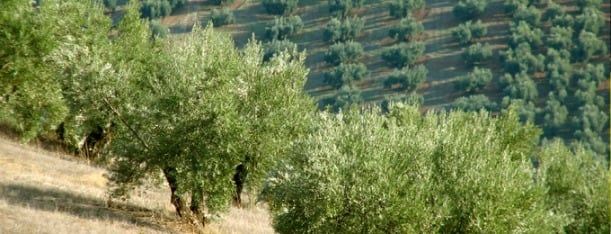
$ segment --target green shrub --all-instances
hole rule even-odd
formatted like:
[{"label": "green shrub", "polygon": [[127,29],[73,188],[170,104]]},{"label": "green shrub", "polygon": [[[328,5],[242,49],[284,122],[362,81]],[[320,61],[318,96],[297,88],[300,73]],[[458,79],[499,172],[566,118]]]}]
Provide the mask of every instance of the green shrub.
[{"label": "green shrub", "polygon": [[298,55],[297,46],[296,44],[289,40],[273,40],[264,44],[263,43],[263,47],[264,61],[268,61],[273,57],[279,55],[279,54],[284,52],[288,53],[290,58],[294,58]]},{"label": "green shrub", "polygon": [[167,27],[157,20],[151,20],[150,24],[150,28],[153,38],[165,38],[167,37],[169,33],[169,29]]}]

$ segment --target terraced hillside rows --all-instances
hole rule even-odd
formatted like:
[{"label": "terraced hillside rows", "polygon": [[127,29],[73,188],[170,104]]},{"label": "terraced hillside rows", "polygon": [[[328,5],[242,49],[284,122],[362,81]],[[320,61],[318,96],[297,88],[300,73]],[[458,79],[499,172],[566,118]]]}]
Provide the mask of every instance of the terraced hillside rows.
[{"label": "terraced hillside rows", "polygon": [[[588,65],[602,65],[602,73],[597,73],[596,92],[589,95],[605,101],[596,105],[601,110],[609,110],[609,50],[603,50],[586,58],[570,57],[571,71],[565,75],[572,81],[565,91],[554,90],[554,74],[557,61],[548,55],[565,49],[547,45],[553,34],[552,27],[574,27],[572,43],[564,52],[578,53],[580,30],[591,30],[608,49],[610,42],[610,2],[606,0],[584,7],[589,2],[578,0],[540,1],[521,3],[517,1],[489,0],[483,14],[472,18],[473,22],[480,20],[487,29],[487,34],[481,38],[475,38],[466,44],[458,43],[451,32],[468,20],[457,17],[453,11],[458,2],[448,0],[426,0],[424,9],[414,10],[411,16],[424,27],[424,33],[410,38],[408,44],[414,41],[423,41],[426,46],[425,53],[408,68],[424,65],[427,71],[426,80],[410,88],[400,88],[384,82],[398,69],[385,62],[382,57],[386,50],[405,43],[389,37],[389,32],[401,23],[401,19],[393,17],[389,12],[390,1],[369,0],[364,2],[362,7],[354,8],[347,13],[347,17],[357,17],[364,21],[364,27],[354,40],[362,45],[363,54],[351,63],[363,63],[367,71],[357,77],[340,77],[347,80],[334,87],[325,80],[326,73],[336,71],[336,66],[325,61],[325,54],[334,43],[326,41],[323,36],[325,28],[334,16],[329,10],[330,1],[314,0],[301,0],[292,15],[300,16],[304,29],[284,39],[296,44],[300,50],[308,51],[306,63],[310,70],[305,90],[320,100],[320,108],[330,104],[338,107],[355,101],[363,105],[378,104],[386,100],[397,100],[416,95],[415,100],[420,100],[424,109],[445,109],[450,107],[473,108],[485,107],[491,112],[501,112],[512,103],[522,110],[522,119],[532,121],[545,128],[552,102],[548,103],[550,95],[556,97],[568,91],[569,97],[560,103],[568,107],[569,115],[561,118],[554,128],[560,128],[545,136],[559,136],[590,141],[600,135],[604,142],[608,142],[609,128],[606,124],[602,131],[587,137],[579,133],[580,118],[584,115],[580,109],[586,102],[577,100],[580,92],[584,92],[587,87],[578,84]],[[211,1],[191,1],[178,12],[162,20],[178,36],[196,22],[204,24],[210,20],[210,12],[221,7],[229,8],[235,19],[234,23],[219,28],[232,34],[237,45],[241,46],[254,36],[258,40],[266,41],[265,28],[271,26],[277,16],[267,14],[261,0],[238,0],[223,6],[214,5]],[[523,17],[535,17],[535,22],[525,31],[541,33],[540,43],[528,41],[531,55],[522,54],[517,57],[523,63],[530,59],[530,68],[524,64],[520,65],[527,76],[524,85],[534,83],[530,98],[517,97],[518,83],[511,83],[512,77],[520,74],[519,70],[511,70],[507,56],[516,53],[520,34],[517,23],[529,19]],[[491,72],[492,78],[475,91],[468,91],[457,86],[457,80],[463,79],[473,71],[474,66]],[[491,56],[472,64],[466,64],[462,53],[469,45],[478,43],[490,48]],[[600,12],[600,31],[589,26],[579,26],[595,22],[583,20],[593,17],[592,12]],[[512,3],[527,5],[519,13],[508,11]],[[559,5],[561,13],[554,13]],[[470,99],[460,98],[472,95]]]}]

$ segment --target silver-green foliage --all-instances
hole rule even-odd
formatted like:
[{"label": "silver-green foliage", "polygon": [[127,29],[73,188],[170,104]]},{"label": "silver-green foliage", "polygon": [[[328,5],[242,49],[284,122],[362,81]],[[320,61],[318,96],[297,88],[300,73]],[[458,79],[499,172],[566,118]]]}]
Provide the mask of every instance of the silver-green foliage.
[{"label": "silver-green foliage", "polygon": [[121,195],[129,188],[148,176],[163,172],[172,190],[172,201],[179,215],[186,217],[195,217],[199,220],[227,208],[236,189],[232,179],[239,164],[246,172],[244,183],[254,194],[266,173],[291,140],[307,129],[308,114],[314,111],[313,103],[301,92],[307,71],[303,66],[303,55],[290,61],[285,57],[275,57],[265,64],[260,46],[253,41],[242,51],[237,50],[228,36],[214,31],[210,26],[203,30],[197,28],[182,44],[160,52],[157,57],[164,60],[161,70],[138,74],[137,78],[125,84],[130,86],[131,95],[127,101],[119,104],[120,113],[125,123],[120,125],[118,133],[115,137],[115,162],[113,166],[111,179],[117,186],[116,195]]},{"label": "silver-green foliage", "polygon": [[391,107],[388,115],[382,115],[377,111],[349,111],[335,115],[324,113],[320,114],[321,124],[318,131],[297,142],[288,153],[287,157],[274,173],[263,193],[265,199],[269,201],[274,217],[274,227],[278,233],[520,233],[555,232],[569,221],[560,212],[551,212],[545,203],[546,189],[544,185],[533,180],[533,167],[530,157],[535,152],[539,131],[531,125],[524,126],[519,123],[517,115],[512,111],[498,118],[492,118],[486,113],[468,113],[458,112],[421,115],[417,108],[398,104]]}]

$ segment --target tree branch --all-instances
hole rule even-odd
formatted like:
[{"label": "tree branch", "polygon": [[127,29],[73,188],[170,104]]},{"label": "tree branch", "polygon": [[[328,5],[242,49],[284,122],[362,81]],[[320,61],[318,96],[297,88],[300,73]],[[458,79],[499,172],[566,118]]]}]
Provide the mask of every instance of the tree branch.
[{"label": "tree branch", "polygon": [[122,117],[122,116],[118,110],[109,102],[107,98],[104,98],[103,100],[117,117],[130,131],[139,142],[148,150],[150,150],[150,149],[147,143],[138,135],[137,131],[130,126]]}]

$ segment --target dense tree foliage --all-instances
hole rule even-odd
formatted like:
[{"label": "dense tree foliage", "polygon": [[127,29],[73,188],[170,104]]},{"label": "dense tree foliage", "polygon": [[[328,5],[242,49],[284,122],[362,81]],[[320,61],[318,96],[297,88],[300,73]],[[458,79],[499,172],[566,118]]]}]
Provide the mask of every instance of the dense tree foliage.
[{"label": "dense tree foliage", "polygon": [[269,61],[272,57],[280,55],[282,53],[287,53],[290,59],[299,57],[299,53],[297,49],[297,45],[289,40],[272,40],[272,41],[265,43],[263,46],[264,61]]},{"label": "dense tree foliage", "polygon": [[155,18],[169,16],[172,12],[174,10],[178,8],[183,6],[186,2],[186,0],[143,0],[141,4],[140,11],[142,17],[149,18]]},{"label": "dense tree foliage", "polygon": [[406,66],[399,70],[395,70],[392,74],[387,77],[383,83],[385,88],[394,88],[396,85],[399,90],[407,90],[409,93],[417,89],[419,85],[426,81],[428,71],[424,65],[418,65],[413,67]]},{"label": "dense tree foliage", "polygon": [[395,26],[389,30],[389,37],[396,39],[400,41],[410,42],[413,38],[420,36],[424,31],[424,27],[421,22],[417,21],[414,17],[409,16],[402,19],[399,24]]},{"label": "dense tree foliage", "polygon": [[[390,106],[388,115],[381,115],[376,111],[349,111],[336,115],[322,114],[324,121],[315,134],[301,140],[288,152],[286,161],[275,171],[263,194],[274,212],[274,227],[278,233],[361,233],[410,233],[533,232],[553,232],[578,227],[582,230],[608,230],[607,186],[605,165],[596,162],[592,155],[584,156],[580,150],[578,154],[588,169],[582,171],[578,163],[569,167],[563,166],[574,153],[556,143],[539,151],[536,146],[538,131],[531,125],[521,126],[514,111],[509,111],[496,120],[485,113],[458,113],[421,115],[415,107]],[[584,201],[589,206],[582,206],[587,217],[579,217],[574,207]],[[561,174],[570,171],[582,182],[573,181]],[[538,167],[533,167],[531,156],[539,159]],[[592,185],[586,185],[585,180],[596,176]],[[580,195],[569,198],[573,189]]]},{"label": "dense tree foliage", "polygon": [[299,1],[297,0],[263,0],[263,2],[262,3],[266,10],[269,14],[282,15],[287,15],[293,13],[296,9],[298,5]]},{"label": "dense tree foliage", "polygon": [[423,0],[395,0],[391,2],[390,2],[388,6],[389,6],[389,14],[393,17],[400,19],[406,17],[415,11],[423,9],[425,6],[425,1]]},{"label": "dense tree foliage", "polygon": [[462,57],[466,64],[471,65],[481,64],[482,63],[492,56],[492,50],[491,46],[487,43],[483,44],[479,43],[477,43],[468,47],[463,50]]},{"label": "dense tree foliage", "polygon": [[523,21],[527,23],[532,27],[536,27],[540,25],[541,17],[541,13],[539,9],[534,6],[527,7],[523,5],[519,6],[513,16],[513,21],[516,23]]},{"label": "dense tree foliage", "polygon": [[352,81],[361,80],[367,76],[368,74],[367,68],[364,64],[360,63],[341,63],[336,67],[332,70],[326,73],[325,74],[324,82],[330,85],[337,90],[345,85],[350,85]]},{"label": "dense tree foliage", "polygon": [[457,109],[465,111],[474,111],[487,110],[489,111],[496,107],[496,103],[490,101],[486,95],[480,94],[472,95],[458,98],[451,104],[451,108]]},{"label": "dense tree foliage", "polygon": [[452,35],[455,41],[462,45],[466,45],[470,43],[475,39],[479,39],[487,35],[487,27],[482,24],[481,20],[479,20],[474,23],[472,21],[468,21],[459,25],[454,29],[452,31]]},{"label": "dense tree foliage", "polygon": [[337,43],[329,47],[329,50],[325,53],[324,58],[327,63],[334,65],[338,65],[341,63],[355,63],[363,54],[363,49],[360,43],[352,41],[341,43]]},{"label": "dense tree foliage", "polygon": [[492,80],[492,70],[484,68],[474,67],[473,71],[466,75],[458,78],[455,84],[455,89],[461,91],[469,93],[474,93],[483,90]]},{"label": "dense tree foliage", "polygon": [[359,8],[363,6],[364,2],[364,0],[328,0],[329,10],[329,11],[333,16],[341,18],[347,17],[351,9],[355,8]]},{"label": "dense tree foliage", "polygon": [[213,9],[210,16],[213,24],[216,27],[234,23],[235,20],[232,11],[228,8],[222,8],[221,10],[215,9]]},{"label": "dense tree foliage", "polygon": [[397,68],[401,68],[407,65],[412,65],[421,57],[425,50],[425,43],[416,41],[411,43],[403,44],[403,43],[392,47],[383,52],[381,56],[383,60],[393,67]]},{"label": "dense tree foliage", "polygon": [[342,20],[336,18],[332,18],[327,25],[323,33],[324,39],[329,42],[341,42],[356,39],[356,38],[364,27],[364,22],[361,18],[355,17],[348,17]]},{"label": "dense tree foliage", "polygon": [[518,99],[522,99],[528,101],[535,101],[538,97],[538,93],[536,85],[527,73],[523,72],[514,75],[506,74],[500,78],[499,82],[505,94],[512,98]]},{"label": "dense tree foliage", "polygon": [[456,17],[463,20],[470,20],[474,19],[478,17],[484,13],[488,5],[488,0],[461,0],[453,7],[453,12]]},{"label": "dense tree foliage", "polygon": [[282,16],[275,19],[273,24],[265,28],[266,36],[269,40],[282,40],[286,39],[291,36],[300,32],[303,28],[303,22],[299,16],[292,16],[286,17]]},{"label": "dense tree foliage", "polygon": [[536,55],[532,55],[531,48],[528,43],[522,43],[514,49],[508,49],[499,53],[504,64],[505,72],[512,74],[517,74],[521,72],[525,72],[531,74],[538,72],[543,70],[545,66],[545,56],[540,54]]},{"label": "dense tree foliage", "polygon": [[520,21],[517,23],[513,23],[510,25],[511,37],[510,35],[509,46],[515,47],[523,43],[527,43],[533,47],[542,45],[543,40],[542,40],[544,33],[540,28],[534,27],[534,28],[524,21]]}]

